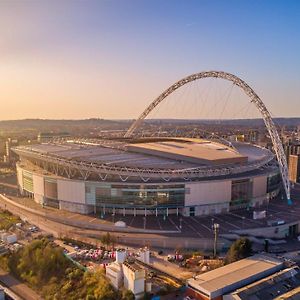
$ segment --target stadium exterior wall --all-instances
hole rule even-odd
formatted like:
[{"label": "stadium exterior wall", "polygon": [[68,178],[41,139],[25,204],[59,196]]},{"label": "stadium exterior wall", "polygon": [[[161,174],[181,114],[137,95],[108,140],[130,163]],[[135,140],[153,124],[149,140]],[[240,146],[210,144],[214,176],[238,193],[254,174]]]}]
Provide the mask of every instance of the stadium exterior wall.
[{"label": "stadium exterior wall", "polygon": [[[18,182],[20,191],[23,195],[32,196],[36,202],[42,205],[50,206],[69,211],[83,214],[96,213],[102,214],[109,213],[138,215],[161,214],[165,215],[182,213],[184,215],[189,216],[206,215],[220,213],[224,213],[237,208],[249,206],[257,206],[267,202],[271,198],[277,195],[280,189],[278,185],[273,188],[268,190],[268,178],[277,174],[273,172],[262,175],[242,176],[238,178],[203,181],[170,183],[162,182],[157,184],[162,194],[169,190],[168,198],[175,194],[177,200],[178,201],[178,197],[183,197],[183,202],[174,202],[155,206],[151,205],[128,205],[129,202],[136,203],[127,198],[123,199],[124,195],[119,197],[109,199],[119,199],[119,201],[125,201],[115,205],[113,201],[106,201],[107,192],[116,195],[122,190],[127,191],[128,185],[134,193],[140,195],[144,190],[148,190],[149,193],[153,193],[153,183],[133,186],[135,184],[123,183],[97,182],[69,179],[50,174],[43,174],[38,172],[18,163],[17,166]],[[246,203],[234,202],[236,190],[244,192],[243,189],[247,185],[251,199]],[[99,196],[99,189],[104,195]],[[183,194],[176,194],[179,191],[183,191]],[[28,183],[32,177],[32,184]],[[233,186],[239,184],[237,188]],[[101,199],[106,199],[103,203]],[[141,190],[137,189],[140,185]]]}]

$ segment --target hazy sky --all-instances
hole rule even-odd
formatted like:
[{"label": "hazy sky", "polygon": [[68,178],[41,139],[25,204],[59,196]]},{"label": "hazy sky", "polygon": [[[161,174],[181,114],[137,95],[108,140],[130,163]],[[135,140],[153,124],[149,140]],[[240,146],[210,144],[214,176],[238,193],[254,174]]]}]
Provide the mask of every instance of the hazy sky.
[{"label": "hazy sky", "polygon": [[169,0],[68,1],[64,0],[8,1],[0,0],[0,119],[45,118],[134,118],[163,90],[175,81],[189,74],[212,69],[231,72],[246,80],[257,92],[275,116],[300,116],[300,1],[252,0],[225,0],[219,1],[207,0],[183,1]]}]

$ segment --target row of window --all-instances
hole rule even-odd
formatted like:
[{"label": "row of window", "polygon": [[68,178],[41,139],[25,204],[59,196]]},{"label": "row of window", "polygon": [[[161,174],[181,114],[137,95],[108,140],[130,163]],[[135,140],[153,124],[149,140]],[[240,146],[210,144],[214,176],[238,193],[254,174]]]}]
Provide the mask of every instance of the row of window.
[{"label": "row of window", "polygon": [[[97,205],[111,205],[116,207],[125,205],[130,207],[149,206],[157,207],[162,206],[184,206],[185,200],[185,195],[191,192],[182,184],[156,185],[123,185],[104,183],[86,183],[85,190],[86,200],[87,204]],[[241,204],[249,203],[253,195],[253,183],[252,179],[245,179],[232,181],[230,206]],[[57,180],[50,178],[44,178],[44,196],[48,199],[58,200]],[[268,177],[267,184],[267,194],[277,189],[281,181],[280,173],[272,176]],[[33,192],[33,179],[31,173],[24,171],[23,174],[23,187],[26,191]]]}]

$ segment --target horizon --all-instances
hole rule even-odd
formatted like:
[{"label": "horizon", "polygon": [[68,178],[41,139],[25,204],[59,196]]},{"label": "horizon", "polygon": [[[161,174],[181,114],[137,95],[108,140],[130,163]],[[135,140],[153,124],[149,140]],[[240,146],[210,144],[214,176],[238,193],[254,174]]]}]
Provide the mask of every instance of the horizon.
[{"label": "horizon", "polygon": [[[54,119],[48,118],[32,118],[14,119],[0,120],[0,122],[8,122],[29,121],[84,121],[93,120],[114,121],[132,121],[137,119],[138,118],[126,119],[109,119],[98,117],[91,117],[89,118],[81,118],[67,119],[63,118],[59,119],[53,118]],[[221,119],[205,118],[207,119],[201,118],[169,118],[145,118],[144,122],[156,120],[171,120],[190,121],[188,120],[194,121],[198,120],[199,121],[220,121],[218,122],[226,121],[253,120],[263,120],[263,118],[261,117],[256,117],[254,118],[225,118]],[[277,116],[272,119],[300,119],[300,115],[299,117],[294,116],[290,117],[280,117]]]}]

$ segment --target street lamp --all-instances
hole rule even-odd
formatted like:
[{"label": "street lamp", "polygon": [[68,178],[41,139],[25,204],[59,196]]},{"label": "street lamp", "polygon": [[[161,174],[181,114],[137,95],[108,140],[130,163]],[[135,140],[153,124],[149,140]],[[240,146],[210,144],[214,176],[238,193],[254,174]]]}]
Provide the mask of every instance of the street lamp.
[{"label": "street lamp", "polygon": [[244,228],[245,216],[242,216],[242,228]]},{"label": "street lamp", "polygon": [[180,224],[179,225],[180,231],[182,228],[182,223],[183,219],[181,217],[179,220]]},{"label": "street lamp", "polygon": [[214,223],[213,225],[214,233],[214,257],[216,257],[217,253],[217,243],[218,233],[220,225],[218,223]]}]

